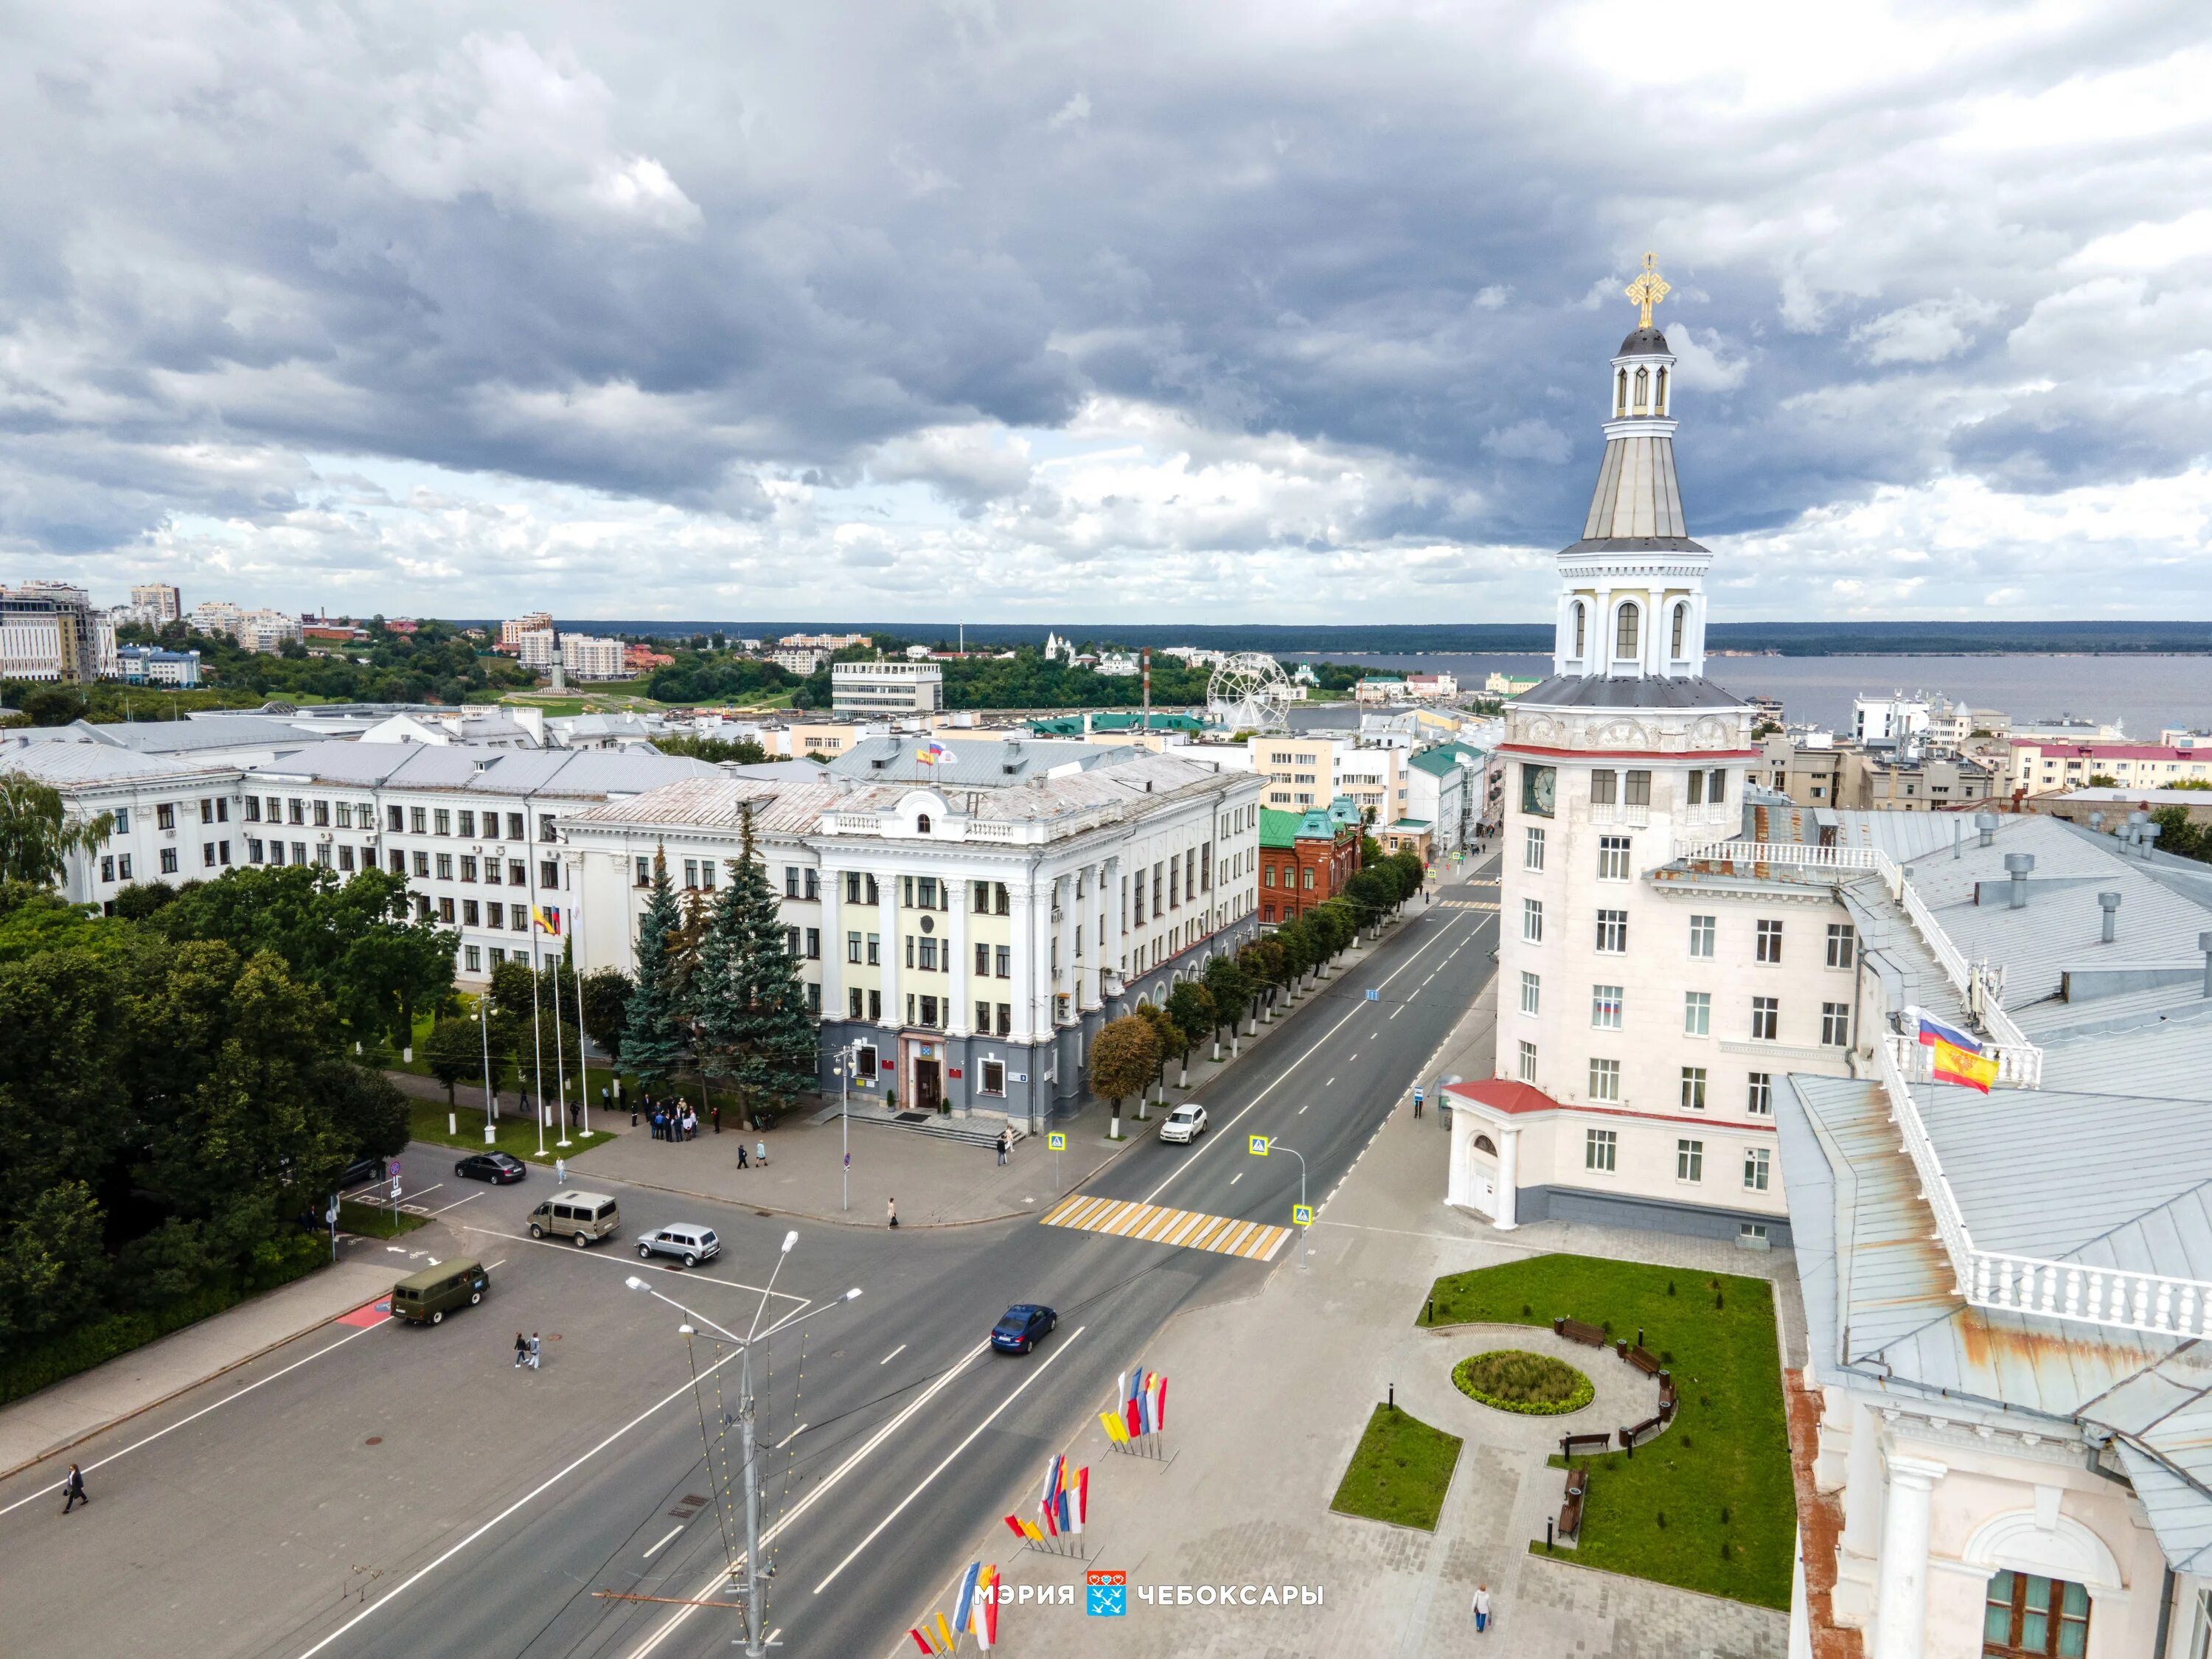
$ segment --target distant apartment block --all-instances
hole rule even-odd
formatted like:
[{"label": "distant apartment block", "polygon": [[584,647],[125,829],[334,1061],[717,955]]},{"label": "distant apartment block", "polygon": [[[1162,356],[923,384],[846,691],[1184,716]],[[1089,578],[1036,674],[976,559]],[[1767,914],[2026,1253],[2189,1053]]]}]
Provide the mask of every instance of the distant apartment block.
[{"label": "distant apartment block", "polygon": [[566,674],[579,679],[613,680],[628,678],[623,644],[619,640],[575,634],[560,635],[561,659]]},{"label": "distant apartment block", "polygon": [[554,624],[550,614],[541,611],[504,621],[501,625],[498,640],[499,649],[510,651],[518,649],[522,635],[532,633],[552,632]]},{"label": "distant apartment block", "polygon": [[2212,744],[2151,744],[2097,740],[2055,741],[2015,736],[2009,740],[2011,789],[2031,795],[2087,786],[2094,776],[2110,777],[2118,787],[2140,788],[2163,787],[2183,781],[2212,780]]},{"label": "distant apartment block", "polygon": [[885,661],[836,663],[830,669],[834,713],[862,714],[889,713],[934,712],[943,707],[943,670],[935,662]]},{"label": "distant apartment block", "polygon": [[0,588],[0,678],[77,684],[95,679],[100,671],[103,639],[112,641],[112,627],[104,613],[95,617],[85,591],[69,584],[34,581],[11,588]]},{"label": "distant apartment block", "polygon": [[793,649],[810,649],[825,653],[869,644],[869,636],[863,634],[809,634],[799,633],[781,637],[777,642],[779,647]]},{"label": "distant apartment block", "polygon": [[515,635],[514,643],[521,665],[528,670],[550,671],[559,658],[560,647],[556,636],[550,627],[522,631]]},{"label": "distant apartment block", "polygon": [[121,646],[114,653],[114,668],[105,677],[118,679],[127,684],[148,684],[188,688],[201,685],[200,653],[197,651],[179,652],[146,646]]},{"label": "distant apartment block", "polygon": [[134,584],[130,590],[131,607],[143,613],[149,626],[159,627],[180,620],[182,616],[180,591],[176,586],[164,583]]},{"label": "distant apartment block", "polygon": [[769,660],[789,672],[804,677],[810,676],[818,672],[827,659],[827,653],[822,647],[812,646],[792,646],[781,644],[769,654]]},{"label": "distant apartment block", "polygon": [[258,653],[276,653],[286,643],[301,639],[301,623],[296,615],[264,608],[248,610],[229,601],[208,601],[194,606],[188,617],[190,628],[204,635],[228,637],[244,649]]}]

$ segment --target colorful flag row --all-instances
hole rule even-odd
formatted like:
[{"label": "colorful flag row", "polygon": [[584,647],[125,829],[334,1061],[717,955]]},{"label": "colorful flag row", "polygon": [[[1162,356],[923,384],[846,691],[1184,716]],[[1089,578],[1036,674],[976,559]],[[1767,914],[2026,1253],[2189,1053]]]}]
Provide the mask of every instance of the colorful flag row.
[{"label": "colorful flag row", "polygon": [[1039,1508],[1041,1522],[1032,1522],[1012,1514],[1003,1517],[1010,1530],[1026,1543],[1041,1544],[1047,1540],[1082,1534],[1087,1521],[1088,1467],[1075,1468],[1063,1455],[1048,1460]]},{"label": "colorful flag row", "polygon": [[1117,1445],[1126,1445],[1137,1439],[1164,1431],[1167,1379],[1162,1375],[1134,1367],[1116,1379],[1121,1404],[1117,1409],[1101,1413],[1101,1420],[1111,1441]]},{"label": "colorful flag row", "polygon": [[921,1626],[910,1627],[909,1633],[921,1654],[933,1656],[955,1653],[962,1635],[975,1635],[979,1650],[987,1650],[995,1644],[997,1635],[997,1609],[1000,1574],[997,1566],[972,1563],[961,1578],[951,1619],[939,1612]]}]

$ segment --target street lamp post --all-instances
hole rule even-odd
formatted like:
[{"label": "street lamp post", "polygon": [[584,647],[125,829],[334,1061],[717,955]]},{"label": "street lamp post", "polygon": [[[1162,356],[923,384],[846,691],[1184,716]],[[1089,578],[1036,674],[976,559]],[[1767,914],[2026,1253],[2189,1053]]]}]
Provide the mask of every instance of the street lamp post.
[{"label": "street lamp post", "polygon": [[489,986],[479,999],[479,1020],[483,1049],[485,1115],[485,1140],[487,1145],[495,1144],[495,1132],[490,1069],[489,1061],[488,1007],[490,993]]},{"label": "street lamp post", "polygon": [[760,1599],[759,1482],[757,1464],[757,1406],[750,1373],[750,1350],[754,1341],[767,1340],[801,1322],[858,1298],[862,1291],[854,1286],[836,1301],[781,1321],[763,1331],[759,1325],[781,1267],[799,1239],[796,1231],[786,1233],[775,1267],[763,1288],[749,1330],[743,1338],[700,1313],[664,1295],[635,1274],[625,1279],[628,1289],[647,1292],[738,1346],[740,1356],[738,1418],[745,1488],[744,1610],[746,1623],[746,1652],[750,1659],[762,1659],[765,1653]]}]

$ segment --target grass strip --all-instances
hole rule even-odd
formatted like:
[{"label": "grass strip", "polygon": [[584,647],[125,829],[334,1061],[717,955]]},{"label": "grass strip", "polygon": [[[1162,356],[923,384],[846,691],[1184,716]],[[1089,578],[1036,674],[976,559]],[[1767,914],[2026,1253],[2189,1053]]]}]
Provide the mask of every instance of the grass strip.
[{"label": "grass strip", "polygon": [[1463,1442],[1387,1405],[1376,1405],[1330,1506],[1339,1512],[1434,1531]]}]

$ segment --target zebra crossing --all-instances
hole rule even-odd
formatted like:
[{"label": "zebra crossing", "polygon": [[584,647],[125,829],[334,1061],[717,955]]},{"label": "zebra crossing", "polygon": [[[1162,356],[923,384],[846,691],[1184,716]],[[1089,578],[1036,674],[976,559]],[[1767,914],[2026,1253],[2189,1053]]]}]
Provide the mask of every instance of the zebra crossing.
[{"label": "zebra crossing", "polygon": [[1497,901],[1445,898],[1437,901],[1441,908],[1459,908],[1495,913],[1501,908]]},{"label": "zebra crossing", "polygon": [[1040,1218],[1042,1224],[1261,1261],[1272,1261],[1291,1234],[1289,1227],[1159,1206],[1139,1201],[1077,1194],[1062,1200]]}]

